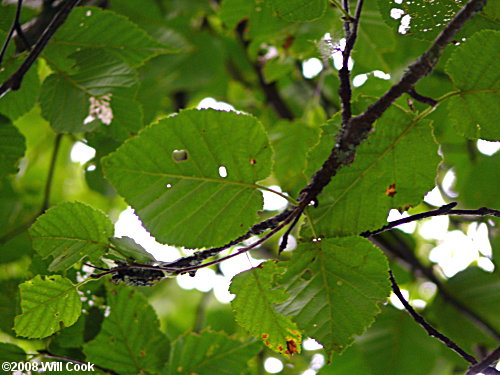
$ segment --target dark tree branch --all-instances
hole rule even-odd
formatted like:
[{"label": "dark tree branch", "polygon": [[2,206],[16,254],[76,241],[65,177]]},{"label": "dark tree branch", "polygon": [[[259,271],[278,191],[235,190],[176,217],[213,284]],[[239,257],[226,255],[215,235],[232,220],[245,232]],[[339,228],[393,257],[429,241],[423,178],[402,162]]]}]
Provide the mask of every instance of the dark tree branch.
[{"label": "dark tree branch", "polygon": [[475,364],[477,363],[477,360],[471,355],[466,352],[462,349],[452,340],[439,332],[426,321],[422,316],[418,314],[406,300],[402,294],[395,280],[391,270],[389,270],[389,275],[391,283],[392,289],[395,294],[408,312],[416,322],[424,328],[430,336],[435,337],[443,343],[448,347],[453,350],[457,353],[463,358],[470,363]]},{"label": "dark tree branch", "polygon": [[27,73],[45,47],[57,30],[65,21],[72,9],[78,4],[80,0],[66,0],[64,4],[40,37],[32,50],[28,55],[25,60],[14,74],[11,75],[0,87],[0,98],[11,90],[18,90],[20,87],[25,74]]},{"label": "dark tree branch", "polygon": [[425,104],[427,104],[431,106],[436,106],[439,102],[436,100],[432,98],[421,95],[416,92],[414,88],[409,91],[408,92],[409,95],[414,99]]},{"label": "dark tree branch", "polygon": [[492,352],[482,360],[476,364],[470,367],[466,375],[475,375],[481,373],[488,374],[486,375],[493,374],[500,374],[500,372],[490,366],[499,360],[500,356],[500,345]]},{"label": "dark tree branch", "polygon": [[26,46],[26,49],[30,47],[29,43],[24,35],[19,22],[20,17],[22,8],[22,0],[18,0],[15,16],[11,27],[4,43],[0,52],[0,65],[1,65],[9,44],[12,39],[14,32],[15,31]]}]

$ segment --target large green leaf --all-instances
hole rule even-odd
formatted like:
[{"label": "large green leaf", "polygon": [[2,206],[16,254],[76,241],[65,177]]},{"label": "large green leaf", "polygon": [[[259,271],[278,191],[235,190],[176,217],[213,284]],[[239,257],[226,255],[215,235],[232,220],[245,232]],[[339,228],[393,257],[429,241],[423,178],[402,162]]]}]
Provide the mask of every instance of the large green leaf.
[{"label": "large green leaf", "polygon": [[18,172],[17,164],[18,160],[24,155],[26,147],[24,137],[15,126],[13,126],[10,120],[0,114],[0,176],[16,173]]},{"label": "large green leaf", "polygon": [[43,338],[51,335],[65,326],[67,327],[73,325],[77,320],[81,313],[81,303],[79,294],[71,281],[59,275],[49,276],[43,279],[39,274],[36,277],[20,285],[21,302],[22,314],[15,317],[15,330],[17,335],[30,338]]},{"label": "large green leaf", "polygon": [[493,209],[500,209],[500,195],[498,191],[500,184],[500,175],[499,171],[500,163],[500,153],[488,157],[479,157],[471,167],[463,171],[457,170],[457,180],[456,188],[460,195],[465,206],[472,209],[480,207],[487,207]]},{"label": "large green leaf", "polygon": [[135,375],[141,373],[158,372],[168,358],[169,343],[159,328],[159,322],[153,309],[144,296],[131,288],[110,286],[108,290],[108,304],[110,308],[110,315],[105,319],[100,332],[94,340],[84,346],[84,351],[89,361],[103,367],[111,369],[122,374],[128,374]]},{"label": "large green leaf", "polygon": [[[500,274],[486,272],[476,267],[470,267],[454,276],[446,282],[445,286],[452,295],[485,321],[498,332],[500,328],[500,295],[498,291],[500,287]],[[479,345],[493,349],[498,345],[491,336],[475,324],[462,313],[444,299],[439,294],[429,307],[429,314],[440,330],[460,345],[471,350]]]},{"label": "large green leaf", "polygon": [[[332,180],[319,197],[319,207],[309,209],[309,217],[313,224],[316,235],[308,230],[307,236],[340,236],[357,234],[370,229],[376,229],[385,223],[389,209],[419,204],[426,193],[433,187],[438,164],[440,160],[437,147],[428,121],[416,122],[411,116],[396,108],[390,108],[376,124],[376,131],[363,144],[358,147],[354,163],[350,166],[342,168]],[[312,174],[327,157],[333,144],[338,120],[334,120],[333,126],[327,127],[319,145],[310,153],[308,171]]]},{"label": "large green leaf", "polygon": [[44,54],[51,63],[67,65],[65,58],[73,53],[86,48],[99,48],[104,52],[114,55],[123,60],[129,65],[135,67],[139,66],[152,57],[159,54],[176,52],[176,49],[160,43],[154,40],[135,24],[126,18],[111,11],[90,7],[77,7],[71,13],[63,25],[54,36],[44,51]]},{"label": "large green leaf", "polygon": [[280,271],[276,263],[269,261],[257,267],[239,274],[232,279],[230,292],[237,296],[232,302],[236,320],[241,325],[255,337],[262,340],[268,347],[282,354],[291,355],[300,351],[301,335],[296,325],[290,318],[276,312],[274,305],[286,301],[289,296],[281,289],[274,288],[274,277]]},{"label": "large green leaf", "polygon": [[222,245],[246,231],[256,221],[256,211],[262,208],[262,197],[254,182],[266,178],[270,172],[272,152],[263,128],[256,119],[248,115],[212,110],[186,110],[177,115],[166,118],[147,128],[137,136],[130,139],[116,151],[102,160],[106,176],[137,213],[148,230],[161,242],[193,248],[215,245]]},{"label": "large green leaf", "polygon": [[210,375],[217,374],[226,375],[243,374],[248,369],[247,362],[261,350],[261,346],[251,341],[243,342],[230,338],[225,334],[208,331],[205,331],[200,334],[189,333],[178,338],[173,344],[167,371],[166,374],[171,375],[189,375],[193,374],[204,375]]},{"label": "large green leaf", "polygon": [[44,259],[50,256],[54,258],[49,267],[52,272],[66,269],[86,257],[96,261],[104,253],[108,245],[108,238],[113,235],[114,228],[108,217],[100,211],[79,202],[67,202],[50,209],[36,220],[29,231],[35,249]]},{"label": "large green leaf", "polygon": [[410,375],[433,374],[432,370],[439,354],[440,344],[435,339],[431,337],[409,317],[405,311],[398,311],[393,308],[388,308],[378,316],[376,322],[367,331],[364,335],[357,339],[355,344],[340,356],[336,355],[332,358],[332,363],[321,370],[319,375],[337,375],[352,374],[375,375]]},{"label": "large green leaf", "polygon": [[[448,113],[459,132],[469,138],[481,138],[496,141],[500,140],[500,127],[497,122],[500,117],[500,55],[497,48],[500,43],[500,31],[486,30],[475,34],[456,49],[446,65],[446,70],[460,94],[450,97],[448,105]],[[471,63],[475,64],[474,69],[470,69]]]},{"label": "large green leaf", "polygon": [[[70,75],[63,72],[59,72],[48,77],[43,84],[40,102],[43,116],[49,121],[53,129],[59,132],[86,132],[94,129],[98,124],[86,122],[99,119],[96,122],[116,127],[114,108],[117,97],[122,100],[135,94],[129,89],[137,83],[137,79],[135,71],[118,58],[104,52],[96,50],[86,50],[72,55],[77,62],[76,67],[76,72]],[[101,110],[100,114],[90,110],[92,101],[100,100]],[[130,112],[125,112],[121,117],[127,117]],[[106,106],[111,109],[110,113],[104,109]]]},{"label": "large green leaf", "polygon": [[271,4],[277,14],[277,16],[291,22],[309,22],[321,17],[326,9],[327,2],[324,0],[267,0]]},{"label": "large green leaf", "polygon": [[303,243],[294,251],[293,256],[287,265],[288,269],[283,279],[290,298],[278,307],[278,311],[286,315],[290,315],[307,336],[314,338],[324,346],[329,356],[334,352],[341,352],[352,343],[354,335],[359,335],[373,323],[375,315],[380,311],[379,305],[386,301],[390,290],[387,273],[387,261],[383,254],[367,240],[359,237],[321,239],[316,242]]}]

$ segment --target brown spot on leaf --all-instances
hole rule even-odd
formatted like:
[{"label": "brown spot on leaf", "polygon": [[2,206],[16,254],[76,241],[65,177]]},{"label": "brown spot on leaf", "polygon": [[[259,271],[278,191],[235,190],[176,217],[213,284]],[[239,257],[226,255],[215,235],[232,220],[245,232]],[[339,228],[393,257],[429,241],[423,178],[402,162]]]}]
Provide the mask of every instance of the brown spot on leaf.
[{"label": "brown spot on leaf", "polygon": [[250,158],[250,160],[249,160],[251,165],[255,165],[256,164],[256,160],[252,158]]},{"label": "brown spot on leaf", "polygon": [[394,197],[394,196],[397,192],[395,186],[395,184],[392,184],[386,189],[385,194],[390,197]]},{"label": "brown spot on leaf", "polygon": [[270,335],[265,333],[263,334],[262,335],[262,339],[267,339],[269,336]]},{"label": "brown spot on leaf", "polygon": [[298,353],[297,347],[297,343],[296,341],[292,339],[293,340],[287,340],[287,348],[290,354],[292,355],[296,353]]}]

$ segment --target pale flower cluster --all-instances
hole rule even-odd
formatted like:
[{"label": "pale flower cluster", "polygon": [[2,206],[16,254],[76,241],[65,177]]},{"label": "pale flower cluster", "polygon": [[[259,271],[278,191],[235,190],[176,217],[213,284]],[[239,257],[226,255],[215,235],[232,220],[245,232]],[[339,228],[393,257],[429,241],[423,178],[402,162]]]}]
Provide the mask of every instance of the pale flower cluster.
[{"label": "pale flower cluster", "polygon": [[102,96],[98,98],[94,97],[89,98],[90,101],[89,114],[85,120],[84,119],[84,124],[87,124],[97,119],[99,119],[102,123],[106,125],[110,125],[112,121],[113,117],[113,113],[110,104],[112,94],[108,94]]}]

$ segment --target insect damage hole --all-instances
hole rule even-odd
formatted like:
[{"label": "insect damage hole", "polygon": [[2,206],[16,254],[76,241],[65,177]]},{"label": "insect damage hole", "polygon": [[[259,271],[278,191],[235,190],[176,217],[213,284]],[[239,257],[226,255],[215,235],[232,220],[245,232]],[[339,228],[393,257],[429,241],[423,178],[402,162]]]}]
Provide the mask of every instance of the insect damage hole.
[{"label": "insect damage hole", "polygon": [[228,174],[227,175],[227,170],[225,166],[220,166],[218,170],[219,176],[222,178],[226,178]]},{"label": "insect damage hole", "polygon": [[188,158],[188,154],[187,150],[182,150],[174,149],[172,153],[172,157],[175,162],[179,162],[186,161]]}]

